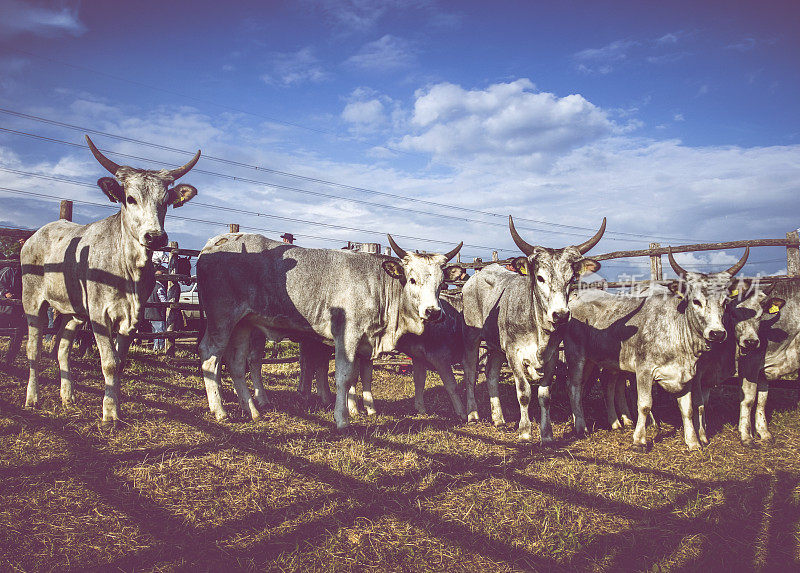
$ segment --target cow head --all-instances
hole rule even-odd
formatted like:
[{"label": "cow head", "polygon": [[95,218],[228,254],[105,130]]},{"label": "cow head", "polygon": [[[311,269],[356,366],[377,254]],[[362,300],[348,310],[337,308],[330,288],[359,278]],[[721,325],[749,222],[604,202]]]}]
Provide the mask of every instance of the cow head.
[{"label": "cow head", "polygon": [[570,286],[578,281],[580,274],[599,271],[600,263],[592,259],[584,258],[584,254],[597,244],[603,235],[607,221],[604,217],[598,233],[584,243],[559,249],[553,249],[530,245],[521,238],[514,227],[513,220],[509,215],[509,227],[511,235],[517,245],[526,256],[517,258],[511,263],[517,272],[529,278],[532,295],[542,310],[545,322],[542,326],[547,330],[552,330],[565,324],[569,320],[568,295]]},{"label": "cow head", "polygon": [[120,166],[107,158],[98,150],[88,136],[85,137],[91,151],[100,164],[114,176],[98,179],[98,185],[112,202],[119,202],[121,206],[122,222],[125,232],[144,247],[150,249],[162,247],[167,244],[167,235],[164,229],[164,222],[167,206],[180,207],[196,195],[197,191],[193,186],[185,184],[173,185],[176,180],[187,173],[199,161],[200,151],[185,165],[176,169],[158,171],[138,169],[127,166]]},{"label": "cow head", "polygon": [[675,261],[670,248],[668,255],[670,264],[680,279],[678,283],[671,283],[669,288],[672,292],[681,295],[685,298],[686,314],[690,327],[708,342],[717,343],[724,341],[727,335],[723,321],[726,305],[730,302],[734,283],[733,278],[743,267],[749,255],[749,246],[740,260],[726,271],[708,274],[686,271]]},{"label": "cow head", "polygon": [[775,319],[786,301],[778,297],[770,296],[776,284],[769,285],[762,289],[758,288],[757,284],[748,279],[741,279],[731,293],[732,300],[728,308],[739,352],[745,354],[758,348],[760,344],[759,329],[762,321]]},{"label": "cow head", "polygon": [[[447,267],[447,262],[455,256],[462,246],[463,242],[451,251],[445,254],[425,254],[409,253],[398,246],[389,234],[389,242],[393,250],[400,260],[385,260],[382,264],[384,271],[391,277],[400,281],[403,286],[403,297],[406,308],[418,318],[417,323],[438,322],[443,317],[438,297],[440,291],[445,280],[455,280],[463,275],[463,268],[453,265]],[[423,331],[419,328],[417,334]]]}]

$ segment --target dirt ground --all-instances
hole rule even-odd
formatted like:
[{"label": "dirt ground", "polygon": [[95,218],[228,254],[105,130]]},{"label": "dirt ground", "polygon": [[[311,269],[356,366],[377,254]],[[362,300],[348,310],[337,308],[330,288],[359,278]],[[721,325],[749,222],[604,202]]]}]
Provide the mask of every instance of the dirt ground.
[{"label": "dirt ground", "polygon": [[[0,370],[0,569],[10,571],[93,570],[424,571],[779,571],[800,570],[800,419],[796,391],[773,391],[769,397],[774,442],[747,449],[737,440],[738,391],[728,387],[712,393],[710,445],[701,452],[688,453],[683,443],[675,401],[668,396],[656,403],[662,429],[649,428],[652,449],[642,455],[631,450],[632,430],[608,431],[600,393],[589,394],[585,403],[591,434],[581,440],[572,436],[568,405],[562,389],[554,398],[555,447],[518,442],[515,430],[520,411],[512,383],[502,383],[502,402],[508,426],[491,427],[485,384],[479,383],[480,423],[458,422],[438,377],[430,376],[426,393],[429,415],[414,414],[412,378],[393,369],[377,369],[374,390],[379,415],[355,417],[348,432],[336,432],[331,411],[303,402],[296,393],[297,364],[263,367],[273,405],[257,422],[217,423],[210,414],[196,362],[177,363],[135,348],[124,376],[123,422],[111,430],[99,424],[103,385],[96,353],[72,361],[78,382],[76,407],[66,410],[60,404],[57,365],[46,359],[40,409],[23,409],[27,367],[22,358]],[[236,409],[228,381],[225,402],[229,411]]]}]

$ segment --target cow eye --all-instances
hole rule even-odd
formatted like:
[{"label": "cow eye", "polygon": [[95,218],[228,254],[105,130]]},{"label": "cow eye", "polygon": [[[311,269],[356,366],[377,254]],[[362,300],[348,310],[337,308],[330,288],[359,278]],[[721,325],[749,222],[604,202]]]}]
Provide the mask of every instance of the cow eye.
[{"label": "cow eye", "polygon": [[545,283],[545,278],[541,275],[537,275],[537,281],[541,283]]},{"label": "cow eye", "polygon": [[126,202],[130,205],[136,205],[137,203],[136,199],[134,197],[130,196],[128,196],[126,200]]},{"label": "cow eye", "polygon": [[692,302],[695,306],[699,307],[703,306],[702,305],[699,299],[693,299]]},{"label": "cow eye", "polygon": [[416,283],[416,280],[413,278],[409,278],[409,283],[413,285],[417,284]]}]

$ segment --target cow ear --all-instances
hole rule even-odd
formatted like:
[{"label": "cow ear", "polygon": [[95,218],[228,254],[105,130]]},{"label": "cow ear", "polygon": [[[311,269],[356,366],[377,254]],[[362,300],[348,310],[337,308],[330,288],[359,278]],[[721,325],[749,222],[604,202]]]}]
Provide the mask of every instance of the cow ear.
[{"label": "cow ear", "polygon": [[179,184],[172,188],[171,193],[174,198],[172,201],[173,208],[177,208],[180,207],[197,195],[197,189],[191,185],[185,184]]},{"label": "cow ear", "polygon": [[682,285],[682,281],[672,281],[666,286],[672,294],[676,295],[680,298],[683,298]]},{"label": "cow ear", "polygon": [[458,265],[449,265],[444,270],[445,281],[453,281],[462,280],[466,279],[466,270]]},{"label": "cow ear", "polygon": [[515,258],[511,263],[513,267],[519,274],[524,275],[529,275],[528,266],[528,261],[527,257],[520,256]]},{"label": "cow ear", "polygon": [[776,297],[771,297],[762,302],[762,306],[765,312],[769,314],[777,314],[785,304],[786,302],[784,299]]},{"label": "cow ear", "polygon": [[97,182],[98,185],[111,202],[117,202],[124,203],[124,190],[118,181],[111,177],[102,177]]},{"label": "cow ear", "polygon": [[747,297],[753,293],[752,286],[752,279],[739,279],[729,287],[729,293],[731,298],[737,299],[740,301]]},{"label": "cow ear", "polygon": [[577,273],[580,275],[592,273],[596,273],[600,269],[601,265],[598,261],[588,258],[584,258],[579,261],[578,265]]},{"label": "cow ear", "polygon": [[383,270],[391,277],[403,281],[405,280],[405,274],[402,265],[398,261],[390,259],[383,261],[382,266]]}]

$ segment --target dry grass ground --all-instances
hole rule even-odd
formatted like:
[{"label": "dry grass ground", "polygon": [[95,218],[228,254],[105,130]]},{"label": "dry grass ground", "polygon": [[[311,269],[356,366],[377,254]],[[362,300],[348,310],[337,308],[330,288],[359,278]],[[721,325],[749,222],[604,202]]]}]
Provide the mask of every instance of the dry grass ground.
[{"label": "dry grass ground", "polygon": [[[749,450],[740,445],[735,428],[738,398],[734,389],[715,395],[711,443],[703,452],[688,454],[680,436],[675,400],[664,401],[658,413],[664,421],[650,453],[636,454],[630,450],[631,431],[607,431],[600,397],[587,398],[587,418],[596,428],[586,440],[571,437],[567,401],[557,395],[554,408],[556,447],[517,443],[514,422],[503,428],[457,422],[439,380],[428,380],[429,416],[414,415],[411,377],[377,369],[375,391],[379,416],[354,418],[350,432],[336,433],[331,412],[307,407],[294,393],[297,365],[264,368],[274,406],[257,423],[218,423],[210,416],[198,367],[174,365],[143,350],[134,350],[124,379],[124,423],[113,431],[99,426],[102,385],[97,354],[73,362],[79,378],[77,407],[66,411],[59,404],[56,365],[47,360],[40,410],[23,410],[26,373],[22,359],[0,371],[0,569],[11,571],[87,570],[464,571],[568,571],[800,570],[800,414],[792,391],[771,394],[774,443]],[[519,418],[513,386],[504,383],[502,401],[508,420]],[[488,400],[482,383],[479,395],[482,419],[488,419]],[[231,410],[234,395],[224,396]]]}]

